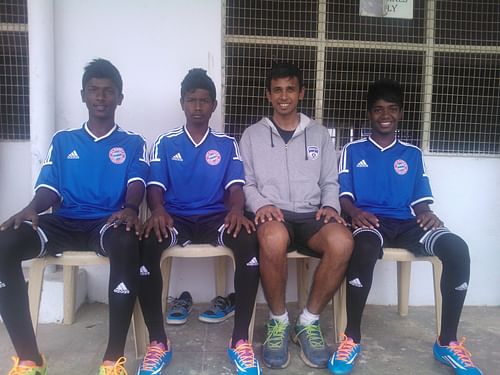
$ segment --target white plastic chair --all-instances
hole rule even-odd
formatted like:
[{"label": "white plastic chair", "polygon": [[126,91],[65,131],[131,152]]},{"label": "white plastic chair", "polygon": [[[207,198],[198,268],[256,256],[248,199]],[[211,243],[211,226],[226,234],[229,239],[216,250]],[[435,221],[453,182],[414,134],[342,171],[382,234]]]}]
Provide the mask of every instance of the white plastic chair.
[{"label": "white plastic chair", "polygon": [[[384,248],[384,253],[382,261],[397,261],[397,276],[398,298],[398,312],[400,316],[408,316],[408,310],[409,293],[411,272],[411,263],[418,261],[426,261],[432,264],[434,287],[435,310],[436,322],[436,332],[438,336],[440,332],[442,300],[440,289],[440,283],[442,272],[442,263],[436,256],[416,257],[408,250],[401,248]],[[342,309],[340,311],[341,316],[337,321],[338,326],[337,331],[341,334],[345,331],[347,316],[344,296]]]},{"label": "white plastic chair", "polygon": [[[72,324],[74,320],[75,299],[76,289],[76,278],[79,266],[98,265],[109,264],[109,258],[97,255],[92,251],[67,251],[58,257],[49,256],[33,259],[30,266],[28,291],[30,311],[33,327],[36,334],[37,328],[43,281],[44,271],[47,265],[59,265],[63,266],[64,300],[63,305],[64,317],[63,324]],[[144,355],[148,341],[145,340],[146,334],[143,316],[138,302],[136,300],[132,321],[136,354],[138,358]]]}]

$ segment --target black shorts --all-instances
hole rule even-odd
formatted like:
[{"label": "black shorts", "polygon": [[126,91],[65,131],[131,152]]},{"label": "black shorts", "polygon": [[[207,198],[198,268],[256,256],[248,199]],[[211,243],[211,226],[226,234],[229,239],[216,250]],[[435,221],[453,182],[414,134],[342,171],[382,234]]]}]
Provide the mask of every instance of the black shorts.
[{"label": "black shorts", "polygon": [[[75,251],[86,251],[90,250],[94,251],[99,255],[107,256],[106,252],[103,247],[102,240],[104,234],[108,228],[112,227],[112,224],[107,224],[107,218],[95,219],[74,219],[66,218],[53,214],[43,214],[39,216],[39,220],[37,232],[41,241],[40,257],[47,255],[57,256],[68,250]],[[31,221],[26,223],[31,225]]]},{"label": "black shorts", "polygon": [[227,212],[204,215],[186,216],[171,215],[174,221],[173,227],[170,238],[171,242],[168,247],[171,247],[175,245],[185,246],[189,244],[211,244],[215,246],[224,246],[223,240],[224,228],[224,222]]},{"label": "black shorts", "polygon": [[316,212],[298,213],[290,211],[282,210],[284,218],[283,224],[285,227],[289,235],[290,241],[288,252],[296,250],[305,255],[316,257],[321,257],[321,255],[309,248],[307,244],[310,239],[326,224],[323,219],[319,220],[316,220]]},{"label": "black shorts", "polygon": [[408,250],[416,256],[431,256],[435,254],[433,248],[436,240],[442,235],[450,232],[447,228],[443,227],[431,230],[424,231],[417,222],[416,218],[405,220],[383,217],[378,217],[379,221],[379,227],[374,229],[364,228],[359,228],[353,231],[354,240],[359,233],[371,232],[379,237],[381,244],[381,248],[380,259],[383,255],[383,247],[390,247],[403,248]]}]

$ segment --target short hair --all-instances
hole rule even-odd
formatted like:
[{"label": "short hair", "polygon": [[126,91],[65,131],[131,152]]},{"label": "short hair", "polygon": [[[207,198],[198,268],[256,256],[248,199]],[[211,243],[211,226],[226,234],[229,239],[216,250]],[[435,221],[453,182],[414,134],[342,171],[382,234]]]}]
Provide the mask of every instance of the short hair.
[{"label": "short hair", "polygon": [[266,87],[267,91],[271,91],[271,82],[273,79],[291,77],[296,77],[299,82],[299,89],[302,89],[303,85],[303,74],[301,70],[295,64],[287,62],[280,62],[278,63],[274,63],[268,73],[266,80]]},{"label": "short hair", "polygon": [[186,75],[181,83],[181,99],[184,100],[186,93],[195,91],[197,89],[204,89],[208,91],[210,96],[212,100],[216,100],[216,89],[215,85],[213,81],[207,74],[206,70],[199,68],[192,68]]},{"label": "short hair", "polygon": [[111,80],[118,90],[120,95],[122,94],[123,86],[123,82],[120,73],[116,67],[109,61],[101,58],[98,58],[91,61],[84,69],[84,73],[82,79],[82,89],[85,89],[85,87],[92,78],[103,78]]},{"label": "short hair", "polygon": [[367,109],[370,111],[373,107],[376,101],[380,100],[384,100],[388,102],[397,104],[401,109],[403,108],[404,94],[403,89],[399,82],[391,79],[384,78],[376,81],[370,84],[367,95]]}]

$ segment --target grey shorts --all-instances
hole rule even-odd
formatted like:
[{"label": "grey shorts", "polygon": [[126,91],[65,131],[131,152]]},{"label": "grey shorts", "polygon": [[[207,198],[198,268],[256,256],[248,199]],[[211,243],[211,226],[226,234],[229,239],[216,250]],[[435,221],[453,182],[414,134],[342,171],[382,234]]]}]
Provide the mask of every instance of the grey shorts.
[{"label": "grey shorts", "polygon": [[[288,232],[290,240],[290,244],[288,250],[290,252],[296,250],[305,255],[316,257],[320,257],[322,255],[309,248],[307,244],[310,239],[325,225],[324,220],[316,220],[316,215],[317,211],[304,213],[298,213],[290,211],[282,210],[284,216],[284,220],[283,224]],[[255,215],[252,218],[253,221]]]}]

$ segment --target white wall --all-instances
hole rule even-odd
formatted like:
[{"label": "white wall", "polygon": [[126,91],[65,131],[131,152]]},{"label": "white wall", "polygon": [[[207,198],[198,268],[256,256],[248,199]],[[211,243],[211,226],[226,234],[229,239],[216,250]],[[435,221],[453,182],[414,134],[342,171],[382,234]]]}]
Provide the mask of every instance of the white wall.
[{"label": "white wall", "polygon": [[[125,128],[144,134],[150,145],[159,133],[183,124],[184,117],[179,105],[180,82],[190,67],[206,68],[218,87],[221,87],[221,0],[85,0],[54,0],[55,19],[56,129],[79,126],[87,117],[86,110],[80,99],[81,77],[84,65],[93,58],[104,57],[116,64],[123,76],[125,99],[117,114],[117,122]],[[500,225],[500,198],[495,192],[500,183],[500,160],[487,158],[427,157],[427,164],[437,202],[434,208],[450,228],[463,236],[470,245],[472,257],[472,280],[466,304],[500,305],[500,274],[497,269],[500,259],[500,231],[495,229]],[[0,187],[0,218],[4,219],[27,202],[31,194],[29,145],[25,143],[0,143],[0,169],[2,180]],[[197,301],[209,301],[213,296],[213,268],[210,260],[176,260],[174,264],[171,293],[177,294],[188,288]],[[396,304],[396,275],[394,265],[379,263],[369,303]],[[433,304],[430,266],[418,263],[414,268],[410,304]],[[90,271],[89,288],[92,300],[106,300],[106,268],[95,268]],[[288,299],[295,299],[295,267],[291,264]],[[212,127],[221,129],[221,107],[212,117]],[[259,300],[264,301],[260,292]]]},{"label": "white wall", "polygon": [[0,222],[2,222],[19,210],[32,198],[31,170],[30,142],[12,142],[2,141],[0,144]]},{"label": "white wall", "polygon": [[[475,305],[500,305],[500,273],[498,269],[500,262],[500,231],[498,227],[500,223],[500,195],[497,190],[500,185],[500,160],[496,158],[475,158],[428,156],[425,159],[436,203],[432,207],[449,229],[462,236],[469,246],[471,255],[471,279],[466,304]],[[374,284],[369,299],[369,303],[386,304],[393,304],[397,301],[396,288],[396,271],[395,264],[387,262],[379,262],[376,267]],[[412,266],[412,282],[410,288],[410,305],[433,304],[431,265],[420,261]]]},{"label": "white wall", "polygon": [[[117,122],[125,128],[144,134],[150,145],[159,133],[184,124],[184,117],[179,104],[180,82],[190,68],[201,67],[207,70],[217,87],[221,87],[221,2],[198,0],[167,1],[163,0],[85,0],[55,0],[56,124],[57,129],[77,126],[86,119],[87,114],[80,98],[81,78],[84,65],[94,58],[101,57],[109,59],[120,69],[124,82],[124,101],[117,113]],[[221,107],[213,114],[211,126],[221,129]]]}]

